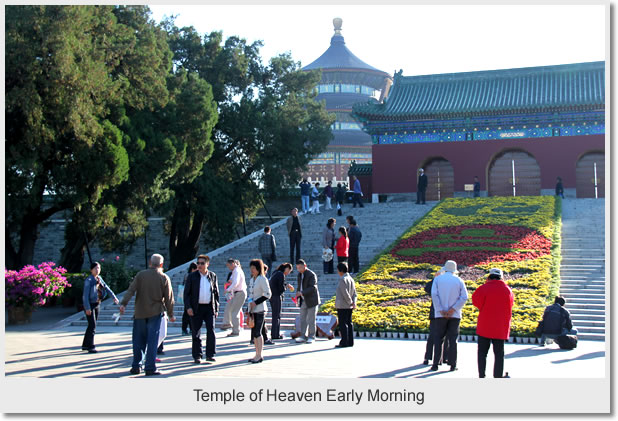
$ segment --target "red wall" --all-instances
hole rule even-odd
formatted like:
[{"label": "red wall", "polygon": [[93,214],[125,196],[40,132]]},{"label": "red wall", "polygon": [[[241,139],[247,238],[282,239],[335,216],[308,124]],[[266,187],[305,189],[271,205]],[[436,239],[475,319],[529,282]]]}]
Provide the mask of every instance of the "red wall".
[{"label": "red wall", "polygon": [[373,145],[372,152],[372,193],[403,193],[416,192],[417,178],[417,169],[433,157],[441,157],[449,161],[453,165],[455,180],[455,191],[464,191],[464,184],[471,184],[475,175],[479,177],[482,190],[487,190],[487,181],[489,166],[495,156],[505,150],[524,150],[535,157],[541,169],[541,189],[555,189],[556,176],[562,177],[564,188],[575,188],[576,182],[575,167],[580,156],[589,151],[605,151],[605,135],[587,135],[526,139],[469,141],[434,143],[385,145]]}]

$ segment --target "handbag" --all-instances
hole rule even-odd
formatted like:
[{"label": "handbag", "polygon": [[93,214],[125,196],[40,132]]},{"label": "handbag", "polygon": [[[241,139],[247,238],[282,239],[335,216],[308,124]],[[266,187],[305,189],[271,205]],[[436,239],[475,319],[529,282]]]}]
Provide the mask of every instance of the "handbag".
[{"label": "handbag", "polygon": [[253,328],[255,325],[255,321],[253,313],[248,312],[246,318],[246,323],[248,328]]},{"label": "handbag", "polygon": [[323,248],[322,254],[322,258],[324,262],[330,262],[332,259],[333,261],[333,251],[329,248]]}]

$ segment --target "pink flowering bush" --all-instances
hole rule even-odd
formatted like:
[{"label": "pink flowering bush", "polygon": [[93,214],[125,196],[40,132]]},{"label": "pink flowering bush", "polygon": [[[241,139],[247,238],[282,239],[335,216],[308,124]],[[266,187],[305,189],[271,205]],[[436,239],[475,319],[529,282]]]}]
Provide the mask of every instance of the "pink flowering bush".
[{"label": "pink flowering bush", "polygon": [[59,296],[64,292],[66,288],[71,286],[63,275],[67,270],[59,265],[57,268],[55,262],[45,262],[35,267],[32,265],[27,265],[18,271],[8,270],[5,271],[5,301],[7,307],[25,307],[29,308],[44,305],[48,297]]}]

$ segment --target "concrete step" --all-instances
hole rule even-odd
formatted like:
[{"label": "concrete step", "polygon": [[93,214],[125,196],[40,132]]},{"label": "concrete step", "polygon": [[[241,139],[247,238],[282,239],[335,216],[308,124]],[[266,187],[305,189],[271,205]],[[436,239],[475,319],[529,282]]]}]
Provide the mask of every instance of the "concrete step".
[{"label": "concrete step", "polygon": [[586,321],[590,321],[605,322],[605,317],[604,315],[600,316],[596,315],[576,314],[571,313],[571,319],[573,320],[577,320],[582,321],[582,320]]},{"label": "concrete step", "polygon": [[587,327],[582,327],[576,326],[574,325],[578,332],[578,337],[580,333],[587,333],[601,335],[605,335],[605,327],[591,327],[585,326]]},{"label": "concrete step", "polygon": [[588,340],[601,341],[605,341],[605,334],[602,334],[578,332],[578,340]]},{"label": "concrete step", "polygon": [[573,299],[587,298],[596,299],[605,299],[605,295],[604,291],[596,293],[573,292],[567,292],[563,290],[560,290],[560,295],[562,296],[569,302],[573,301]]},{"label": "concrete step", "polygon": [[583,304],[600,305],[604,305],[605,303],[605,297],[595,298],[579,298],[575,297],[575,298],[568,299],[567,302],[569,305],[572,304]]},{"label": "concrete step", "polygon": [[572,319],[573,325],[577,328],[579,333],[580,328],[596,327],[601,328],[605,328],[605,321],[595,321],[579,319]]},{"label": "concrete step", "polygon": [[577,303],[569,302],[565,307],[568,311],[572,313],[572,311],[576,309],[597,310],[605,310],[605,304],[603,304]]},{"label": "concrete step", "polygon": [[573,308],[568,310],[572,317],[588,317],[601,318],[605,319],[606,315],[606,311],[603,309],[583,309]]}]

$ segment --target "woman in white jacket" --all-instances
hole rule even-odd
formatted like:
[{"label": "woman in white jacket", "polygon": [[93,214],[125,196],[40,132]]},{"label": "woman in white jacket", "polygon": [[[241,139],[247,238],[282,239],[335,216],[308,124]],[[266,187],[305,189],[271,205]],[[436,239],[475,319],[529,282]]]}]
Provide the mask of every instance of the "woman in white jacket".
[{"label": "woman in white jacket", "polygon": [[264,263],[259,259],[255,259],[250,261],[250,267],[251,277],[248,296],[249,308],[249,312],[253,314],[254,320],[254,325],[251,331],[251,336],[254,340],[256,355],[248,361],[251,363],[261,363],[263,360],[262,354],[263,346],[262,329],[265,322],[265,316],[267,308],[265,303],[272,295],[268,280],[265,276]]}]

